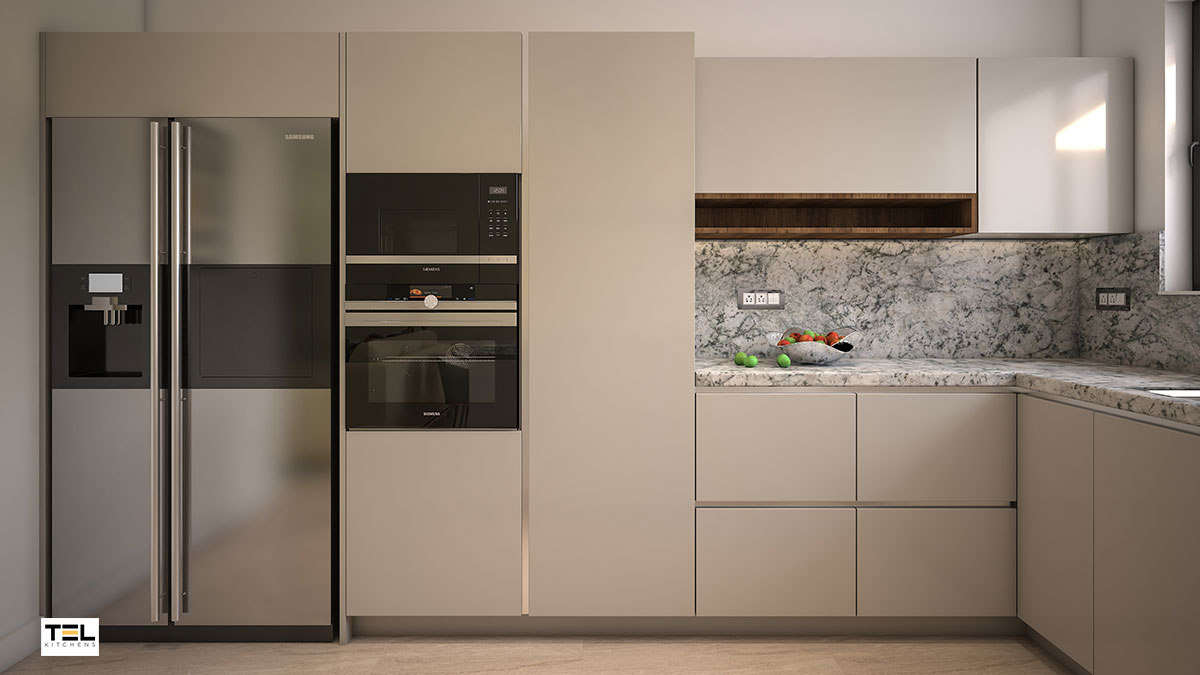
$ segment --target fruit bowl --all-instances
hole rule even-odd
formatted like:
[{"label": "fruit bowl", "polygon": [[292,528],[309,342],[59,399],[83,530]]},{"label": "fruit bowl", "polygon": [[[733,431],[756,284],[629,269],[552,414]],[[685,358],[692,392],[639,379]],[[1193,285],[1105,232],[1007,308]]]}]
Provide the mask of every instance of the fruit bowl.
[{"label": "fruit bowl", "polygon": [[789,357],[793,365],[825,365],[833,363],[845,357],[854,347],[854,343],[859,335],[858,331],[852,328],[840,328],[835,331],[841,338],[832,346],[820,341],[807,342],[796,342],[781,346],[777,344],[785,336],[797,331],[792,329],[782,333],[772,333],[768,335],[772,346]]}]

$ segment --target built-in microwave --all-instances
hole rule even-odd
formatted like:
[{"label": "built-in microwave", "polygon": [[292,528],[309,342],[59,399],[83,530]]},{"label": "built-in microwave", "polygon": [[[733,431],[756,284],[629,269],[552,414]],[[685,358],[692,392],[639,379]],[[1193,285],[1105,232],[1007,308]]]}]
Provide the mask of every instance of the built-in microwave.
[{"label": "built-in microwave", "polygon": [[458,174],[352,173],[347,175],[347,210],[346,251],[348,264],[368,263],[473,264],[499,265],[514,263],[520,247],[519,174]]}]

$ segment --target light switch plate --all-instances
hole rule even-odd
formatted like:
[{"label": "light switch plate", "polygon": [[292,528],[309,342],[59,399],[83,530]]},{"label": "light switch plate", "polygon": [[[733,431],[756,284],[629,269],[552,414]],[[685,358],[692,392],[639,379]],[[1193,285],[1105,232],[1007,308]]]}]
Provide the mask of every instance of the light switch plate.
[{"label": "light switch plate", "polygon": [[1131,307],[1130,299],[1131,293],[1131,289],[1127,287],[1118,287],[1114,288],[1096,288],[1096,306],[1097,310],[1115,311],[1129,311]]},{"label": "light switch plate", "polygon": [[738,289],[736,293],[737,305],[738,309],[784,309],[784,295],[782,291],[777,289],[755,290]]}]

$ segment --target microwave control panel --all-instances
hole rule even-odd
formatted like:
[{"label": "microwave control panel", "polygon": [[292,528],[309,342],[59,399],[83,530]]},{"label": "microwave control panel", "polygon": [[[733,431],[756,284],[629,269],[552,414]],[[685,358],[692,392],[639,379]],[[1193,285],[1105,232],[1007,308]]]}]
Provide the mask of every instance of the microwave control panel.
[{"label": "microwave control panel", "polygon": [[518,240],[519,226],[519,203],[518,174],[482,174],[480,178],[480,225],[481,253],[516,253],[519,248]]}]

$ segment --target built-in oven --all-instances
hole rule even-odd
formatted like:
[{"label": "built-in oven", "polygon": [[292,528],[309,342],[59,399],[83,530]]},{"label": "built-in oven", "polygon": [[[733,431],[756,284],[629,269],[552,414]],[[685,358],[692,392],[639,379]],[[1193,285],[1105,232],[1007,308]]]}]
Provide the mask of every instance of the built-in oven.
[{"label": "built-in oven", "polygon": [[519,325],[519,174],[402,174],[360,173],[347,175],[345,420],[349,429],[462,428],[514,429],[519,427]]},{"label": "built-in oven", "polygon": [[491,266],[515,264],[520,247],[519,174],[459,174],[349,173],[347,177],[347,219],[346,250],[348,263],[410,264],[467,264]]},{"label": "built-in oven", "polygon": [[412,310],[408,311],[348,311],[346,318],[345,418],[350,429],[462,428],[514,429],[519,427],[519,347],[517,311]]}]

